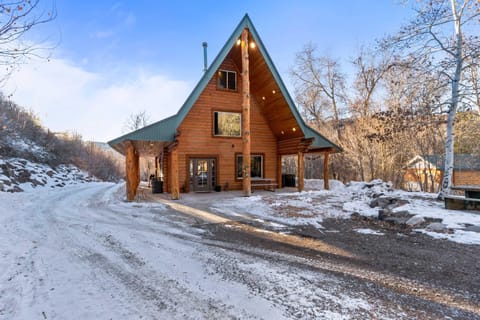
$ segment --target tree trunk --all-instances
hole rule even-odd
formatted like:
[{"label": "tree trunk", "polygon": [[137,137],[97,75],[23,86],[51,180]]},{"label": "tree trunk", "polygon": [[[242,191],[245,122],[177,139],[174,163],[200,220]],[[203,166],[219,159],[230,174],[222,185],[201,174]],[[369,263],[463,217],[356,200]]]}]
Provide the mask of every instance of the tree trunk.
[{"label": "tree trunk", "polygon": [[251,175],[250,177],[251,169],[250,167],[251,163],[251,158],[250,113],[250,92],[249,69],[249,58],[248,49],[249,45],[248,40],[248,30],[244,29],[241,36],[242,71],[242,88],[243,92],[242,109],[242,122],[243,144],[243,192],[245,196],[251,196]]},{"label": "tree trunk", "polygon": [[326,152],[324,154],[324,174],[323,172],[324,178],[324,188],[325,190],[329,190],[329,174],[328,170],[329,154],[330,153]]},{"label": "tree trunk", "polygon": [[448,113],[445,148],[445,162],[444,175],[442,185],[442,189],[438,197],[443,199],[445,195],[450,194],[453,180],[454,160],[454,132],[453,128],[455,119],[456,112],[459,100],[459,85],[461,78],[463,63],[463,39],[462,37],[460,20],[457,12],[455,0],[451,0],[452,12],[454,18],[455,30],[454,36],[456,45],[455,48],[455,57],[456,67],[454,76],[452,80],[451,101]]},{"label": "tree trunk", "polygon": [[172,173],[171,180],[171,198],[174,200],[178,200],[180,197],[179,175],[178,152],[175,147],[171,152],[171,175]]},{"label": "tree trunk", "polygon": [[301,150],[298,154],[297,160],[298,162],[298,190],[299,192],[303,191],[304,187],[304,154]]},{"label": "tree trunk", "polygon": [[127,201],[134,201],[137,191],[138,183],[137,179],[139,169],[138,166],[138,160],[136,161],[137,156],[135,153],[135,149],[133,144],[130,140],[125,142],[127,149],[125,162],[126,166],[126,191]]}]

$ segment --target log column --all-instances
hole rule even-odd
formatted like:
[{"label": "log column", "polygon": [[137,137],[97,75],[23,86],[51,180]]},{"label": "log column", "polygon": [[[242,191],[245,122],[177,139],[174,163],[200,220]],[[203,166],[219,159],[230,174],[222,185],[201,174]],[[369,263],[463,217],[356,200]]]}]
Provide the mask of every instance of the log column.
[{"label": "log column", "polygon": [[248,33],[248,29],[244,29],[241,36],[241,45],[242,67],[242,89],[243,93],[242,106],[242,122],[243,144],[243,190],[244,196],[251,196],[251,178],[250,174],[251,172],[251,147],[250,124],[250,87],[249,74]]},{"label": "log column", "polygon": [[126,149],[126,189],[127,201],[133,201],[136,195],[139,182],[139,159],[138,155],[135,150],[133,143],[130,141],[125,141]]},{"label": "log column", "polygon": [[283,188],[282,173],[282,157],[281,155],[277,155],[277,180],[278,188]]},{"label": "log column", "polygon": [[304,152],[299,150],[297,159],[298,163],[298,191],[301,192],[303,191],[304,187]]},{"label": "log column", "polygon": [[175,148],[171,151],[171,196],[172,200],[178,200],[180,197],[179,176],[178,150]]},{"label": "log column", "polygon": [[329,154],[330,153],[326,152],[324,154],[324,168],[323,172],[324,180],[324,188],[325,190],[329,190],[329,172],[328,168]]}]

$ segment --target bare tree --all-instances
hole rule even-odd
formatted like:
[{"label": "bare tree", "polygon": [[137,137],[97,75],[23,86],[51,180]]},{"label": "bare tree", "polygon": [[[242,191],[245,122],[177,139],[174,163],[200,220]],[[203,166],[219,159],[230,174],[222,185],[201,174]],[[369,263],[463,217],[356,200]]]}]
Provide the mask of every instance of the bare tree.
[{"label": "bare tree", "polygon": [[374,96],[375,92],[377,92],[382,79],[390,67],[389,57],[381,52],[369,52],[364,49],[362,49],[352,63],[356,70],[354,83],[355,97],[350,107],[350,113],[364,117],[368,116],[371,112],[375,112],[379,110],[374,110],[375,105]]},{"label": "bare tree", "polygon": [[50,2],[49,8],[42,7],[40,0],[23,0],[3,1],[0,1],[0,66],[3,66],[3,75],[0,75],[0,82],[5,81],[8,77],[18,65],[24,63],[26,58],[36,56],[40,56],[39,51],[40,49],[37,44],[25,41],[25,34],[36,27],[51,21],[56,18],[56,10],[54,1]]},{"label": "bare tree", "polygon": [[126,132],[133,131],[139,129],[148,125],[150,121],[150,117],[146,112],[145,110],[139,112],[130,114],[129,118],[126,121],[122,129],[122,132]]},{"label": "bare tree", "polygon": [[346,111],[347,99],[345,89],[345,77],[341,71],[340,65],[338,61],[326,55],[324,56],[317,55],[317,50],[315,46],[311,44],[307,44],[301,52],[297,53],[295,61],[295,65],[290,72],[294,82],[296,100],[303,112],[307,120],[312,120],[319,127],[329,121],[338,126],[339,121]]},{"label": "bare tree", "polygon": [[444,178],[442,184],[442,189],[439,195],[441,198],[450,192],[453,180],[454,148],[454,123],[457,110],[463,106],[466,94],[464,76],[467,65],[477,64],[480,51],[480,41],[478,36],[468,36],[469,32],[473,33],[478,31],[480,11],[478,5],[478,1],[461,0],[425,0],[415,2],[414,7],[416,14],[415,18],[396,35],[388,38],[383,44],[388,48],[393,49],[395,54],[413,56],[416,63],[430,66],[431,74],[435,74],[445,87],[449,87],[449,93],[444,96],[445,100],[436,106],[436,112],[443,112],[447,114],[447,121],[445,145],[445,159]]}]

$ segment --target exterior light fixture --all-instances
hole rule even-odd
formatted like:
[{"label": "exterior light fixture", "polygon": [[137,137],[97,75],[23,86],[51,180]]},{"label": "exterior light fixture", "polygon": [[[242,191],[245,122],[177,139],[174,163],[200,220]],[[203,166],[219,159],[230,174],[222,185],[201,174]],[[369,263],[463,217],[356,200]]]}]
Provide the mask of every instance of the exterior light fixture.
[{"label": "exterior light fixture", "polygon": [[274,90],[271,91],[273,92],[271,93],[276,94],[276,91]]},{"label": "exterior light fixture", "polygon": [[251,42],[250,45],[251,48],[254,49],[256,48],[256,44],[253,42]]},{"label": "exterior light fixture", "polygon": [[281,133],[283,135],[286,133],[282,130]]},{"label": "exterior light fixture", "polygon": [[294,126],[292,129],[293,132],[296,132],[296,128]]},{"label": "exterior light fixture", "polygon": [[262,100],[266,100],[266,97],[264,96],[262,96]]},{"label": "exterior light fixture", "polygon": [[239,38],[236,42],[236,44],[238,47],[241,43],[241,41]]}]

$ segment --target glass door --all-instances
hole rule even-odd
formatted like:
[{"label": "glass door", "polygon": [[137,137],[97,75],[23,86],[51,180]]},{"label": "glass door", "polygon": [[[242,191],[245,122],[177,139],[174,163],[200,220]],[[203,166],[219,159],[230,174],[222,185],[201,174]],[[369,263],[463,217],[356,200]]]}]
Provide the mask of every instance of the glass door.
[{"label": "glass door", "polygon": [[190,174],[192,190],[195,192],[208,192],[214,189],[216,172],[215,159],[190,159]]}]

